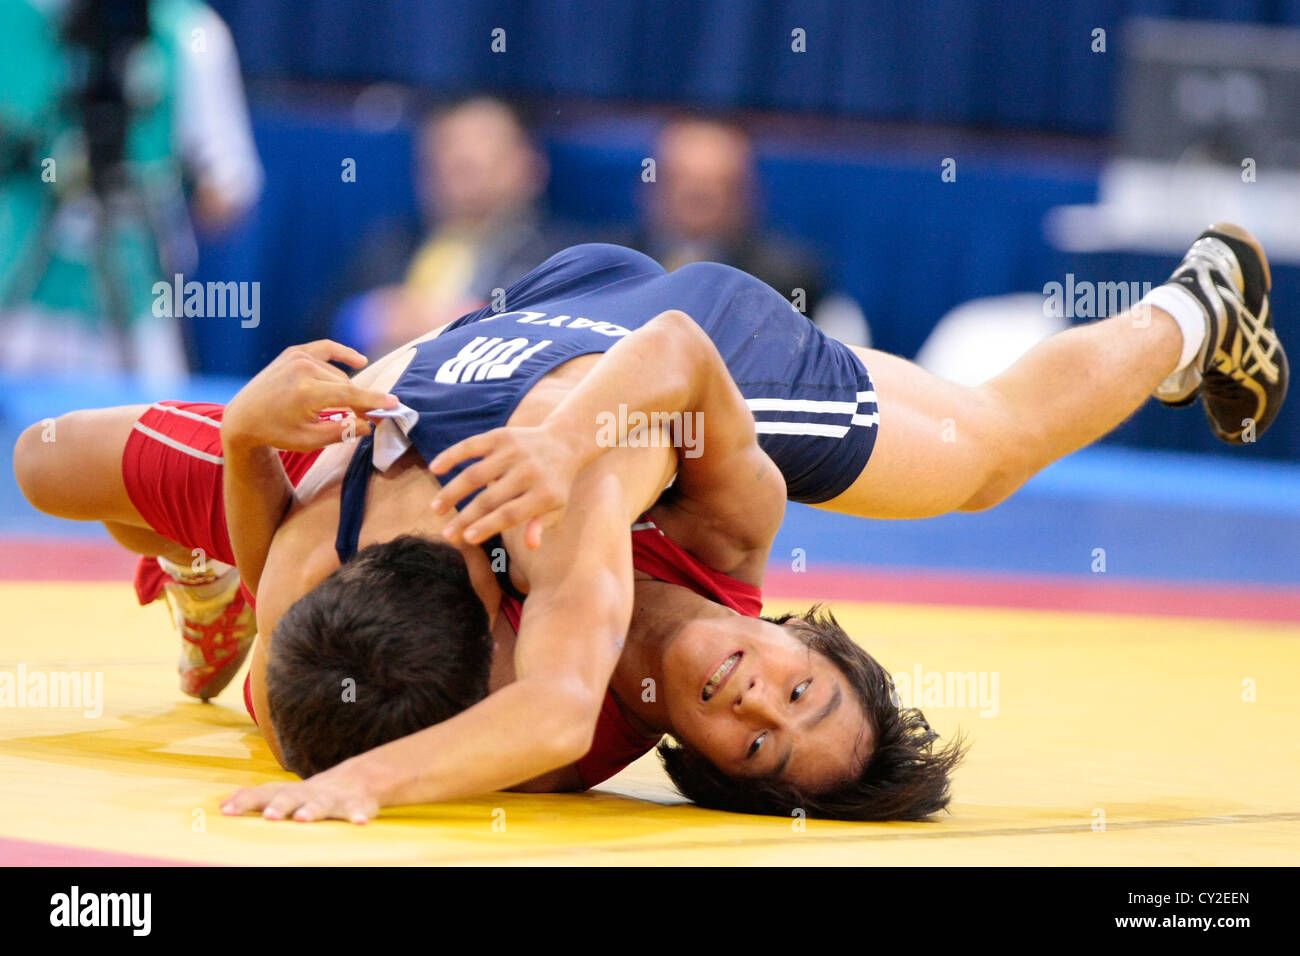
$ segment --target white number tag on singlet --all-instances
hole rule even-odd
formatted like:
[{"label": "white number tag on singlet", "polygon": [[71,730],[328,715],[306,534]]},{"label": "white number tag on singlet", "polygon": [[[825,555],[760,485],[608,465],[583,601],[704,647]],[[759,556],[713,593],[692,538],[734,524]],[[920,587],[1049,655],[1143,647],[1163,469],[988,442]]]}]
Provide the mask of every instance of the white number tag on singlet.
[{"label": "white number tag on singlet", "polygon": [[505,339],[500,337],[487,337],[479,336],[464,346],[457,355],[442,364],[435,375],[435,381],[442,384],[452,384],[509,378],[526,360],[551,344],[552,340],[545,340],[529,345],[529,340],[524,338]]}]

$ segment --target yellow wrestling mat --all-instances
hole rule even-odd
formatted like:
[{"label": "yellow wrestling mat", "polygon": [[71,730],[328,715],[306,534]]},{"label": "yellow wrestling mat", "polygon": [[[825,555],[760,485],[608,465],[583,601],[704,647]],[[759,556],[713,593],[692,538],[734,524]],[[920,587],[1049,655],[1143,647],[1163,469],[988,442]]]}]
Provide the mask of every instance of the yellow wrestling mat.
[{"label": "yellow wrestling mat", "polygon": [[[390,810],[367,827],[223,818],[218,803],[236,787],[281,779],[232,684],[216,705],[189,701],[176,688],[174,637],[161,604],[139,609],[127,584],[0,583],[0,619],[7,623],[0,674],[88,672],[102,674],[102,715],[85,716],[86,707],[12,706],[0,708],[0,842],[11,847],[38,843],[190,862],[236,864],[1086,864],[1295,864],[1300,850],[1300,626],[1038,611],[835,602],[840,621],[895,673],[941,734],[963,728],[974,745],[957,775],[951,812],[919,824],[858,824],[751,817],[705,811],[680,803],[651,754],[589,795],[499,795],[452,804]],[[777,599],[768,610],[802,609],[809,601]],[[10,848],[8,863],[22,862],[22,851]]]}]

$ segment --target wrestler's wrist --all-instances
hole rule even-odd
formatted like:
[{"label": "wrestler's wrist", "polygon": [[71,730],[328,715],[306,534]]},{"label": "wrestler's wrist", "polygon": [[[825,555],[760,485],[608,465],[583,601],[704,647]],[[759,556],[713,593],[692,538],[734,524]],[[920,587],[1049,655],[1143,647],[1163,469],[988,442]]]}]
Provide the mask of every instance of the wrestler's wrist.
[{"label": "wrestler's wrist", "polygon": [[228,461],[235,458],[248,458],[255,455],[259,449],[264,447],[253,434],[236,426],[229,426],[227,422],[222,422],[221,435],[223,454]]},{"label": "wrestler's wrist", "polygon": [[400,804],[400,794],[406,782],[405,776],[382,759],[380,755],[373,751],[355,756],[335,767],[338,772],[345,773],[370,797],[382,807]]},{"label": "wrestler's wrist", "polygon": [[245,414],[243,404],[239,402],[238,395],[225,409],[221,426],[221,437],[224,455],[228,458],[233,455],[248,456],[270,446],[259,434],[254,420],[249,420]]},{"label": "wrestler's wrist", "polygon": [[591,430],[584,429],[566,420],[548,418],[540,427],[548,439],[564,450],[564,457],[573,464],[571,471],[575,475],[598,457],[602,451]]},{"label": "wrestler's wrist", "polygon": [[223,414],[220,430],[223,452],[227,456],[234,454],[243,453],[257,445],[246,425],[243,413],[243,405],[240,401],[240,396],[236,395],[226,406]]}]

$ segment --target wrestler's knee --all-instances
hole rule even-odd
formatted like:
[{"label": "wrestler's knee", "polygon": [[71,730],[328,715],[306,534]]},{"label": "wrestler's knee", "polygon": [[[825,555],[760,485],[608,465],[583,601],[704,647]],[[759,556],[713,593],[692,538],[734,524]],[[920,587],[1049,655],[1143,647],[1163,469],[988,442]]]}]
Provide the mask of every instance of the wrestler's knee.
[{"label": "wrestler's knee", "polygon": [[20,489],[31,505],[41,511],[52,512],[52,493],[56,484],[54,477],[54,460],[57,450],[51,447],[54,443],[52,436],[57,434],[57,419],[33,423],[20,434],[13,451],[13,463],[15,478]]},{"label": "wrestler's knee", "polygon": [[975,466],[972,495],[959,507],[963,511],[985,510],[1000,503],[1017,490],[1035,472],[1039,456],[1036,448],[1038,424],[1032,417],[1013,407],[994,389],[986,385],[972,390],[974,412],[968,432],[974,447],[969,457]]},{"label": "wrestler's knee", "polygon": [[138,407],[128,406],[123,408],[82,410],[34,423],[21,433],[14,447],[14,472],[17,483],[30,504],[38,510],[60,517],[76,520],[101,520],[131,517],[134,509],[122,501],[125,494],[121,487],[121,460],[125,438],[139,412]]}]

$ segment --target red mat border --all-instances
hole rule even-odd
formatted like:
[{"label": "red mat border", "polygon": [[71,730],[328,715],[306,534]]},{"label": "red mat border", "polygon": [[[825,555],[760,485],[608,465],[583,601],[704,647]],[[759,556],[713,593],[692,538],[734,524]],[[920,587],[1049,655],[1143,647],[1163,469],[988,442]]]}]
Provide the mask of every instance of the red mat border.
[{"label": "red mat border", "polygon": [[838,600],[976,607],[1000,607],[1114,614],[1126,614],[1273,622],[1300,622],[1300,589],[1280,586],[1225,584],[1221,582],[1165,582],[1115,578],[1100,574],[1093,577],[1075,577],[924,570],[876,570],[837,568],[811,573],[769,572],[763,589],[767,598],[813,594],[830,603]]},{"label": "red mat border", "polygon": [[[1101,574],[1075,577],[924,569],[878,569],[832,566],[803,574],[782,569],[769,572],[763,589],[769,597],[815,596],[828,602],[845,600],[949,606],[1002,607],[1100,613],[1133,614],[1273,622],[1300,622],[1300,588],[1215,582],[1166,582],[1118,578]],[[38,539],[0,539],[0,581],[119,581],[130,587],[137,558],[109,541]]]},{"label": "red mat border", "polygon": [[0,539],[0,580],[13,581],[123,581],[128,584],[132,581],[138,557],[110,541],[74,539],[29,538],[9,538]]},{"label": "red mat border", "polygon": [[137,867],[183,867],[206,865],[179,860],[122,853],[36,841],[0,837],[0,866],[9,867]]}]

